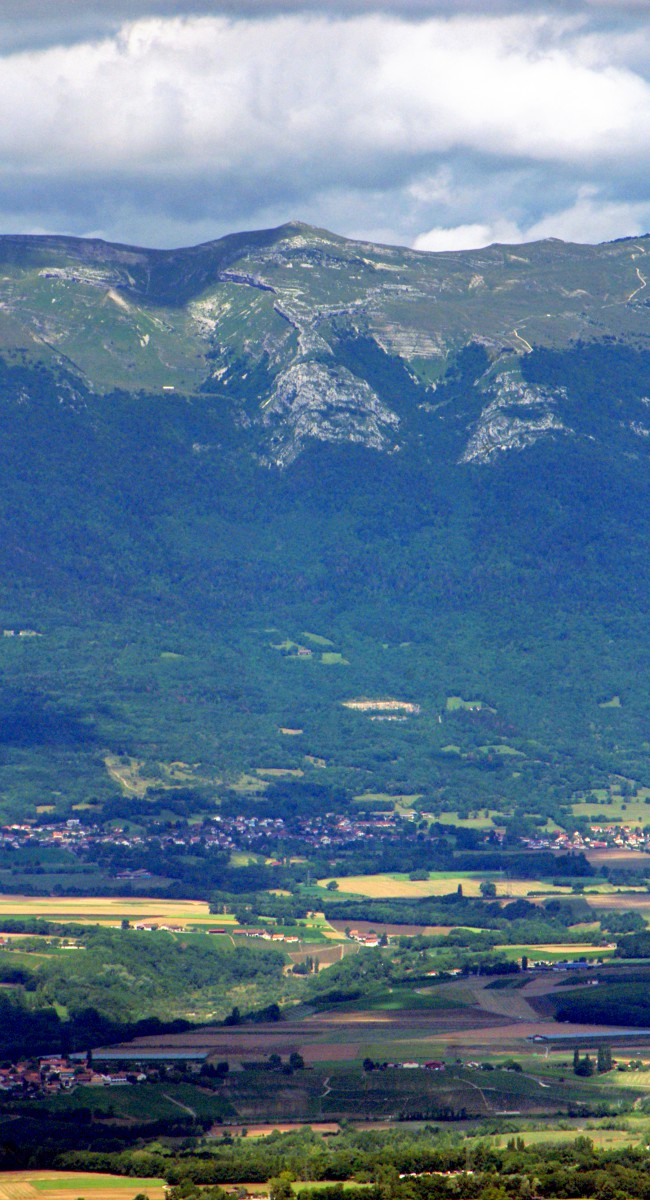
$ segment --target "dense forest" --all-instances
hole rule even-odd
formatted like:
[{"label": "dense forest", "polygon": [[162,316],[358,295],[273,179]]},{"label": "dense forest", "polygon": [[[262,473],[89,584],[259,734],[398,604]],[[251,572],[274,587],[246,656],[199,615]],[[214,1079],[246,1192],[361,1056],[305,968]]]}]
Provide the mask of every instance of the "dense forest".
[{"label": "dense forest", "polygon": [[[401,455],[380,458],[355,445],[316,446],[283,473],[261,471],[216,395],[195,403],[169,396],[93,395],[73,372],[1,362],[2,410],[4,626],[43,634],[3,639],[0,705],[5,813],[24,814],[46,798],[60,814],[93,797],[109,811],[120,795],[103,762],[107,750],[139,760],[142,775],[160,784],[165,762],[200,763],[188,773],[212,803],[221,796],[224,767],[231,779],[254,766],[299,770],[318,780],[310,758],[326,764],[328,785],[423,793],[429,811],[469,812],[478,804],[531,818],[566,812],[573,796],[615,773],[641,785],[650,781],[644,729],[648,703],[644,652],[648,593],[645,519],[648,485],[642,440],[628,433],[650,384],[650,354],[610,343],[564,351],[536,350],[521,363],[526,381],[563,388],[558,404],[576,436],[547,442],[482,467],[458,467],[457,455],[487,359],[478,347],[459,354],[434,393],[444,415],[437,423],[416,405],[401,365],[370,340],[342,340],[338,352],[353,369],[369,373],[379,394],[402,407],[407,446]],[[402,722],[373,722],[341,705],[350,696],[389,694],[420,705],[420,713]],[[220,455],[188,455],[188,446],[217,443]],[[448,706],[454,695],[475,702],[474,707]],[[304,730],[296,739],[279,732],[286,727]],[[321,643],[306,642],[303,630],[312,630]]]}]

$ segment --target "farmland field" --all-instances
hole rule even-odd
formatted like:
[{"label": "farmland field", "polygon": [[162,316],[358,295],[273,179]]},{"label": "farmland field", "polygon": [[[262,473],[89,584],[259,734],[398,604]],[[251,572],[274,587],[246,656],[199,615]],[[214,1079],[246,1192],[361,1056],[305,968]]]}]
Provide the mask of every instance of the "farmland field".
[{"label": "farmland field", "polygon": [[108,924],[118,926],[124,917],[134,922],[142,921],[188,925],[215,925],[236,924],[233,916],[217,917],[210,913],[208,903],[201,901],[179,900],[162,900],[158,898],[128,897],[33,897],[17,895],[0,899],[0,917],[20,918],[24,917],[41,918],[53,921]]},{"label": "farmland field", "polygon": [[521,958],[522,954],[527,955],[531,960],[542,959],[555,962],[574,959],[591,958],[601,958],[611,956],[616,948],[614,942],[605,946],[597,945],[588,942],[580,943],[568,943],[542,943],[526,945],[519,945],[505,944],[494,948],[506,957],[516,959]]},{"label": "farmland field", "polygon": [[141,1179],[122,1176],[105,1175],[82,1172],[48,1171],[28,1171],[3,1172],[0,1178],[0,1200],[61,1200],[62,1195],[71,1194],[78,1197],[91,1190],[94,1200],[125,1200],[143,1191],[151,1200],[164,1200],[164,1181],[156,1178]]},{"label": "farmland field", "polygon": [[595,909],[600,909],[630,911],[636,911],[646,918],[650,917],[650,893],[644,889],[633,892],[628,891],[617,893],[601,893],[594,891],[585,893],[585,899]]},{"label": "farmland field", "polygon": [[[455,892],[460,885],[465,896],[480,896],[480,882],[488,876],[465,872],[432,872],[428,880],[411,880],[407,875],[399,873],[334,877],[342,894],[359,895],[370,898],[408,898],[417,899],[430,896],[440,896]],[[570,889],[535,880],[512,879],[504,880],[496,880],[497,896],[506,897],[524,897],[534,893],[557,894],[567,893]],[[319,880],[320,886],[325,886],[328,879]]]},{"label": "farmland field", "polygon": [[172,1120],[178,1117],[179,1111],[189,1106],[200,1115],[214,1119],[227,1119],[236,1115],[221,1095],[209,1095],[191,1083],[176,1083],[170,1080],[163,1083],[151,1083],[144,1087],[107,1088],[95,1087],[84,1087],[61,1093],[51,1098],[51,1111],[56,1114],[73,1112],[90,1108],[97,1119],[105,1118],[112,1112],[126,1125],[148,1120]]},{"label": "farmland field", "polygon": [[446,936],[456,926],[450,925],[425,925],[393,924],[389,922],[356,920],[352,923],[349,919],[345,921],[332,919],[331,924],[334,930],[343,936],[346,929],[352,925],[360,934],[365,935],[372,931],[386,934],[390,937],[413,936],[421,935],[426,936]]},{"label": "farmland field", "polygon": [[585,855],[590,863],[596,868],[604,866],[615,867],[621,867],[644,874],[648,873],[648,859],[645,854],[637,850],[612,846],[605,849],[590,850],[585,851]]}]

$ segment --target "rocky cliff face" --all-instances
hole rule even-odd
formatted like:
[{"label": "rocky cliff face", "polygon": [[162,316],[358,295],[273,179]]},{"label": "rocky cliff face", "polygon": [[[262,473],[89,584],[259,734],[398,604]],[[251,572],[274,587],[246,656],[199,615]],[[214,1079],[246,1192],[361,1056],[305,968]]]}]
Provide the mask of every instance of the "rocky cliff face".
[{"label": "rocky cliff face", "polygon": [[487,464],[499,453],[523,450],[545,437],[572,433],[557,414],[558,399],[566,399],[565,389],[555,390],[525,384],[518,376],[515,368],[496,374],[492,383],[485,387],[485,405],[471,430],[469,439],[459,461],[463,463],[476,463]]},{"label": "rocky cliff face", "polygon": [[316,441],[357,443],[377,451],[395,450],[399,417],[382,403],[365,380],[355,377],[347,368],[324,362],[306,360],[293,363],[277,376],[272,394],[265,403],[262,420],[264,428],[270,432],[262,453],[262,461],[284,468],[296,459],[311,439]]},{"label": "rocky cliff face", "polygon": [[[435,389],[451,376],[459,353],[468,345],[483,346],[490,366],[473,380],[459,465],[492,463],[500,453],[523,451],[541,440],[571,435],[562,413],[562,389],[534,386],[522,379],[522,360],[539,348],[561,348],[610,340],[642,346],[650,334],[645,272],[650,238],[631,239],[595,247],[568,245],[552,240],[522,247],[497,246],[464,253],[430,254],[354,242],[298,223],[272,230],[234,236],[186,250],[162,252],[66,238],[0,238],[0,339],[7,350],[50,368],[63,364],[94,391],[126,390],[194,396],[211,393],[230,400],[257,441],[255,453],[262,464],[286,469],[312,442],[353,443],[387,454],[408,444],[413,410],[436,411]],[[418,396],[409,388],[411,414],[360,366],[342,365],[336,348],[342,336],[369,338],[385,357],[405,367]]]}]

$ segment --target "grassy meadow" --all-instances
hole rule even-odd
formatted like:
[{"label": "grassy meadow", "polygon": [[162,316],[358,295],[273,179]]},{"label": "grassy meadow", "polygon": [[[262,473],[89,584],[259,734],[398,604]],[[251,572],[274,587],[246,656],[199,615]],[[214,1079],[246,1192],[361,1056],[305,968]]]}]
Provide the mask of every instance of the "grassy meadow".
[{"label": "grassy meadow", "polygon": [[[598,1149],[609,1150],[641,1145],[646,1143],[650,1129],[650,1123],[644,1122],[630,1128],[610,1129],[592,1126],[583,1122],[572,1124],[570,1128],[559,1128],[551,1124],[535,1129],[522,1128],[517,1136],[522,1138],[526,1146],[544,1145],[548,1143],[558,1145],[570,1143],[578,1136],[582,1135],[590,1138]],[[496,1147],[505,1147],[512,1136],[511,1132],[489,1136],[482,1133],[480,1136],[465,1138],[469,1148],[480,1141]]]},{"label": "grassy meadow", "polygon": [[576,803],[572,807],[573,815],[598,824],[614,823],[642,827],[650,823],[650,789],[640,789],[636,798],[626,797],[619,793],[602,789],[601,793],[602,799],[594,796],[588,800]]}]

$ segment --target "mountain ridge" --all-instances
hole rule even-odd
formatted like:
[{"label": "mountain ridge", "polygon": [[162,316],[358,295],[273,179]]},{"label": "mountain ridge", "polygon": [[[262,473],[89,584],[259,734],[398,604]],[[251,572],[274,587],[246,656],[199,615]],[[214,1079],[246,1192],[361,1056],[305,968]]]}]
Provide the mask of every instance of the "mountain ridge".
[{"label": "mountain ridge", "polygon": [[[347,239],[293,221],[274,229],[240,233],[181,250],[152,250],[81,239],[12,237],[0,238],[0,261],[8,272],[0,281],[0,340],[7,350],[47,353],[77,372],[94,391],[172,389],[184,394],[211,392],[224,398],[249,396],[242,416],[259,430],[259,462],[285,468],[310,440],[358,440],[375,449],[393,453],[400,416],[387,406],[362,375],[337,361],[340,341],[359,336],[372,339],[384,353],[397,359],[422,387],[425,404],[455,354],[474,341],[487,347],[491,369],[484,380],[487,438],[480,436],[458,456],[463,462],[503,444],[504,409],[520,395],[511,440],[513,447],[562,427],[545,398],[517,385],[520,358],[536,345],[559,347],[610,336],[643,346],[648,338],[645,303],[646,277],[641,270],[648,248],[640,238],[592,247],[553,240],[459,252],[429,253]],[[255,379],[256,406],[252,404],[251,378]],[[502,413],[495,424],[495,403]],[[538,406],[532,418],[526,407]]]}]

